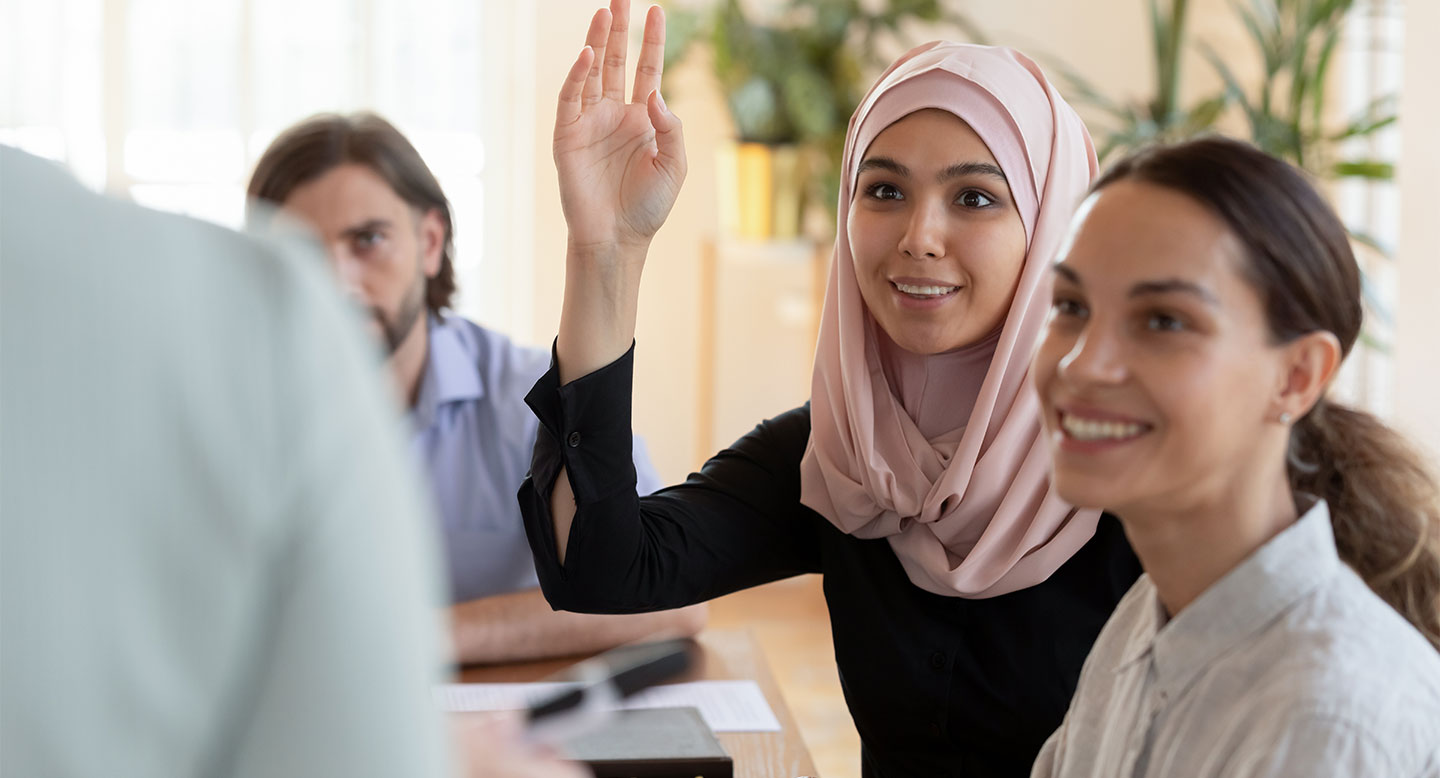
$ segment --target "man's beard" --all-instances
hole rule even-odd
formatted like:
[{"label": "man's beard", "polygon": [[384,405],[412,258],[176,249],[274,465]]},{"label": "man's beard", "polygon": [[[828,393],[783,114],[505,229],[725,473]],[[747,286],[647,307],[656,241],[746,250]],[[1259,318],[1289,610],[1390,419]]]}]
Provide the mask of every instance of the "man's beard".
[{"label": "man's beard", "polygon": [[389,317],[384,310],[377,306],[371,306],[370,314],[380,328],[385,342],[387,356],[393,355],[399,346],[412,330],[417,320],[425,310],[425,293],[426,281],[423,273],[417,273],[413,284],[406,292],[394,317]]}]

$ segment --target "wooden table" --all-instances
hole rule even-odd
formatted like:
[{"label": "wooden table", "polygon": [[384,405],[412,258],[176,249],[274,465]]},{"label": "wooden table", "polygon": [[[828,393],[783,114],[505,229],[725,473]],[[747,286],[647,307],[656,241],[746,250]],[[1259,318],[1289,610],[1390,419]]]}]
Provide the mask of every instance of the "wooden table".
[{"label": "wooden table", "polygon": [[[817,775],[793,717],[785,703],[756,642],[748,631],[734,630],[703,631],[697,638],[700,648],[695,667],[678,681],[715,680],[755,680],[783,728],[780,732],[717,732],[717,737],[733,759],[736,778],[792,778]],[[530,682],[545,679],[574,663],[574,658],[515,664],[464,668],[458,679],[462,683]]]}]

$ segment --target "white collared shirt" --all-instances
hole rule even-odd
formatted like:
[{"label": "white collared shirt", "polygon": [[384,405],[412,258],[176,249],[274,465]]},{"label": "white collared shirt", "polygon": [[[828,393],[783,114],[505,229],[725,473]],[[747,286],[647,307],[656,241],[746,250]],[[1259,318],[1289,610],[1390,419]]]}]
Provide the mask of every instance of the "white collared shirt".
[{"label": "white collared shirt", "polygon": [[1348,776],[1440,777],[1440,654],[1338,558],[1327,506],[1321,501],[1168,621],[1153,584],[1143,575],[1122,600],[1092,648],[1064,723],[1045,743],[1031,778],[1070,776]]}]

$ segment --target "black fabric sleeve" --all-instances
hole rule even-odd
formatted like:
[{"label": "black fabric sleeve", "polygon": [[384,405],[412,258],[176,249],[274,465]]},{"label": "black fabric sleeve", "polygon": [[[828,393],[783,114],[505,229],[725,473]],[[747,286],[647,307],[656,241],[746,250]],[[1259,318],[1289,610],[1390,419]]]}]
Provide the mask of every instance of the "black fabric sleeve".
[{"label": "black fabric sleeve", "polygon": [[[682,483],[643,498],[637,497],[631,451],[631,398],[634,346],[629,352],[609,365],[561,387],[554,355],[548,372],[537,381],[526,400],[540,421],[530,472],[518,495],[542,590],[554,608],[579,612],[630,613],[679,607],[791,575],[819,571],[818,516],[799,504],[799,463],[809,436],[808,405],[763,423]],[[549,498],[562,467],[570,480],[577,504],[564,566],[558,563]]]}]

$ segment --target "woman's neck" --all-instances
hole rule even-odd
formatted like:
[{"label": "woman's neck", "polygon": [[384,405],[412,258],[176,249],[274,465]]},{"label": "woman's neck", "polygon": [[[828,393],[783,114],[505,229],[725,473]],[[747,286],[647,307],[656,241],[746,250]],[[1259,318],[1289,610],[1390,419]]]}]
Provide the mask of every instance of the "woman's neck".
[{"label": "woman's neck", "polygon": [[1173,617],[1277,534],[1296,521],[1298,513],[1288,482],[1283,458],[1270,458],[1279,465],[1233,469],[1224,483],[1199,484],[1182,499],[1162,508],[1142,507],[1117,511],[1129,539],[1168,614]]},{"label": "woman's neck", "polygon": [[999,339],[999,329],[980,341],[951,351],[928,355],[909,352],[900,347],[876,324],[872,324],[883,371],[890,390],[925,438],[932,441],[965,428],[992,362]]}]

